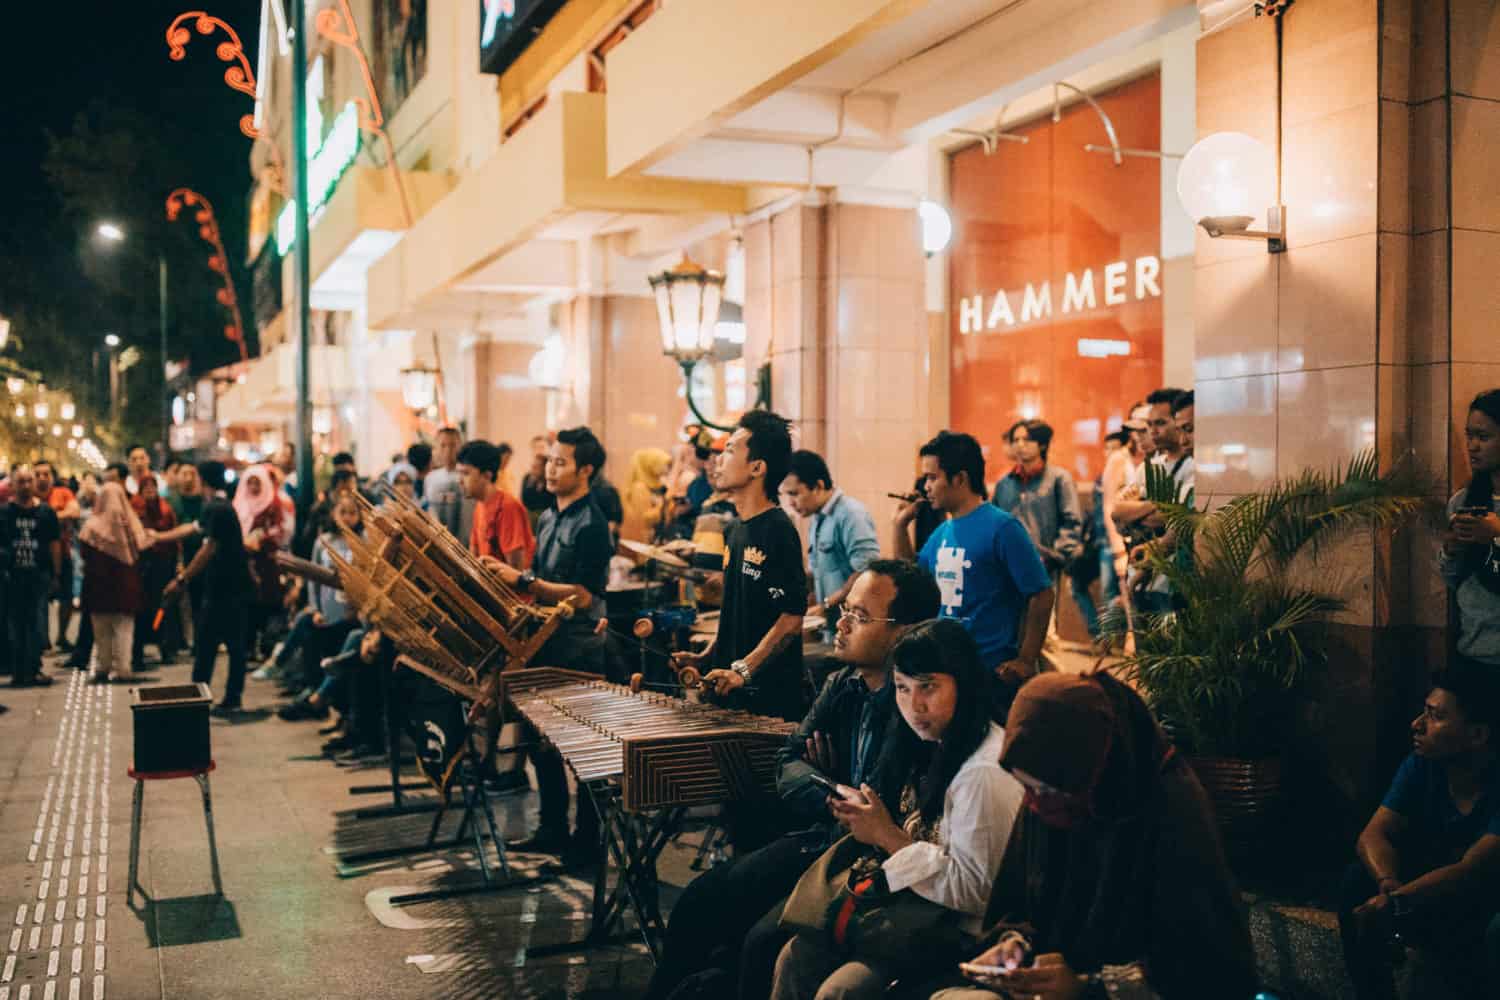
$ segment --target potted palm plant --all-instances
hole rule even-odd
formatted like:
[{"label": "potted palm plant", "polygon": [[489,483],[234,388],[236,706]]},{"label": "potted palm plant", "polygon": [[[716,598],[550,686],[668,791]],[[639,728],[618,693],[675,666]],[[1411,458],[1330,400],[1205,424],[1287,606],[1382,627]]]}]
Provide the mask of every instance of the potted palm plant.
[{"label": "potted palm plant", "polygon": [[[1329,472],[1308,471],[1210,510],[1197,510],[1191,496],[1177,496],[1167,470],[1148,465],[1147,494],[1161,512],[1168,532],[1149,551],[1150,568],[1170,581],[1174,604],[1170,612],[1135,617],[1135,650],[1120,663],[1120,674],[1137,687],[1205,785],[1227,841],[1242,843],[1262,833],[1280,793],[1283,748],[1292,727],[1295,699],[1304,682],[1327,663],[1323,626],[1345,603],[1322,576],[1292,571],[1299,557],[1317,558],[1335,540],[1353,530],[1394,525],[1428,504],[1415,476],[1402,469],[1382,475],[1373,451]],[[1107,627],[1122,632],[1124,622],[1118,615]]]}]

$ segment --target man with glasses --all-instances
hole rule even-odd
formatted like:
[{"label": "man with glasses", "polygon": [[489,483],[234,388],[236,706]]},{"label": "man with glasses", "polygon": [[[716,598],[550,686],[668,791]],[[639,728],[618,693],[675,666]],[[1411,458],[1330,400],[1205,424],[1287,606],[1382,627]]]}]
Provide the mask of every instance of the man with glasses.
[{"label": "man with glasses", "polygon": [[874,781],[874,769],[895,704],[885,657],[907,626],[937,616],[940,604],[939,588],[931,575],[911,561],[879,559],[856,576],[843,605],[833,648],[840,668],[826,680],[814,704],[778,756],[777,788],[780,802],[798,832],[783,835],[767,845],[718,865],[689,884],[672,910],[663,955],[646,996],[661,1000],[692,974],[718,977],[716,994],[735,996],[732,975],[737,968],[740,997],[768,996],[775,960],[786,938],[777,927],[782,907],[801,876],[842,832],[829,813],[826,791],[813,776],[852,788]]}]

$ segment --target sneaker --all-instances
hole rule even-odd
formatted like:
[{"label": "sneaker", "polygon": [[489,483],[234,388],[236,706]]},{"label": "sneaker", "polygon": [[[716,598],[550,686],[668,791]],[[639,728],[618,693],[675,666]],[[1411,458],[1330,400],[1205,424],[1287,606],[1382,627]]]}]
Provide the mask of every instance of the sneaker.
[{"label": "sneaker", "polygon": [[249,674],[252,680],[263,681],[275,679],[280,676],[273,663],[257,669]]},{"label": "sneaker", "polygon": [[337,733],[342,735],[345,728],[345,720],[342,715],[328,725],[320,727],[318,731],[319,735],[323,735],[328,736]]},{"label": "sneaker", "polygon": [[51,686],[54,682],[54,678],[47,674],[38,672],[31,680],[31,686],[40,687],[44,687]]},{"label": "sneaker", "polygon": [[278,717],[285,721],[297,721],[326,718],[329,713],[329,706],[325,703],[314,704],[310,699],[303,698],[284,706],[278,710]]},{"label": "sneaker", "polygon": [[88,677],[86,683],[93,685],[99,685],[108,683],[110,679],[108,674],[101,673],[93,673]]},{"label": "sneaker", "polygon": [[335,756],[355,748],[358,744],[351,737],[341,736],[325,742],[320,749],[323,754],[329,756]]},{"label": "sneaker", "polygon": [[240,713],[244,710],[239,702],[231,703],[224,701],[214,705],[210,710],[210,715],[215,717],[224,718],[230,718]]}]

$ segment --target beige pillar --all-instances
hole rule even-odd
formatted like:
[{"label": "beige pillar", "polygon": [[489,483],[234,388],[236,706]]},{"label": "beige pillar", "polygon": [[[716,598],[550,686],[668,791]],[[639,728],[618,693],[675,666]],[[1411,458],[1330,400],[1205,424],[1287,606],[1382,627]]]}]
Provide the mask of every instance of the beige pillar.
[{"label": "beige pillar", "polygon": [[836,203],[823,205],[798,205],[746,228],[746,286],[747,358],[752,366],[768,356],[772,369],[774,410],[798,422],[800,446],[819,451],[827,459],[837,484],[869,506],[879,525],[887,525],[893,504],[884,493],[909,487],[917,447],[928,435],[930,329],[924,302],[925,275],[916,210]]},{"label": "beige pillar", "polygon": [[[1198,494],[1214,504],[1310,467],[1327,469],[1374,445],[1387,466],[1408,454],[1444,482],[1459,455],[1453,416],[1480,385],[1500,383],[1492,329],[1500,248],[1500,194],[1488,166],[1500,131],[1500,33],[1491,0],[1346,0],[1294,6],[1284,17],[1284,46],[1278,82],[1275,27],[1267,18],[1250,19],[1198,42],[1198,118],[1199,136],[1222,131],[1245,131],[1275,149],[1280,84],[1283,196],[1288,218],[1287,252],[1270,256],[1262,245],[1198,237],[1195,280]],[[1394,539],[1366,535],[1323,555],[1314,571],[1320,581],[1340,583],[1350,606],[1334,630],[1334,659],[1327,689],[1308,709],[1309,752],[1326,755],[1326,777],[1352,803],[1365,803],[1383,787],[1391,758],[1405,751],[1403,719],[1442,648],[1447,601],[1434,567],[1435,539],[1413,528]]]}]

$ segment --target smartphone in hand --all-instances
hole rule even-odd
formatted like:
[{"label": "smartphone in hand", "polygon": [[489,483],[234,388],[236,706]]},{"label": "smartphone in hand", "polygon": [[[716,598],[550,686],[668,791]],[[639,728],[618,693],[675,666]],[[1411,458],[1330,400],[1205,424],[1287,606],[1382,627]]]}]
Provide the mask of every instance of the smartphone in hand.
[{"label": "smartphone in hand", "polygon": [[867,800],[859,790],[833,781],[819,772],[813,771],[809,776],[813,783],[824,790],[828,795],[859,804],[865,804]]}]

